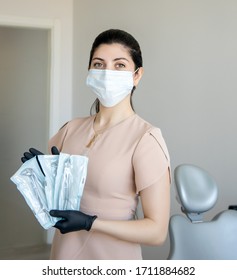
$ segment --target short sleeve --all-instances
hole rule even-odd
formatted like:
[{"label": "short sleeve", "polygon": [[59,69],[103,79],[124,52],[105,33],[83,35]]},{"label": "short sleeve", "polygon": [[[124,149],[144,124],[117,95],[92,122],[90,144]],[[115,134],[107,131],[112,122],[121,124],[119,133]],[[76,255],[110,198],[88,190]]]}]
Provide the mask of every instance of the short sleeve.
[{"label": "short sleeve", "polygon": [[68,123],[67,123],[65,124],[64,124],[56,134],[50,139],[48,143],[48,147],[49,151],[51,151],[51,147],[56,146],[60,152],[62,149],[64,140],[67,134],[68,130]]},{"label": "short sleeve", "polygon": [[[167,147],[162,135],[160,129],[156,128],[152,128],[152,129],[145,133],[139,142],[135,150],[133,157],[133,165],[135,177],[136,189],[137,193],[146,188],[157,182],[168,170],[170,173],[170,159]],[[170,176],[171,179],[171,173]]]}]

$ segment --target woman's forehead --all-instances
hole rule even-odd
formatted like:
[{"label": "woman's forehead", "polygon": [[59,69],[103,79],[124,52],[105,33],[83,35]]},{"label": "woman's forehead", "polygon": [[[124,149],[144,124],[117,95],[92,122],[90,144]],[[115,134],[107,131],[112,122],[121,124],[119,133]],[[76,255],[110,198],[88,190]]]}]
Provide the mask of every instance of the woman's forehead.
[{"label": "woman's forehead", "polygon": [[115,59],[113,58],[123,57],[128,59],[131,60],[129,49],[123,45],[118,43],[114,43],[110,44],[101,44],[95,51],[93,55],[93,58],[98,57],[103,59],[110,58]]}]

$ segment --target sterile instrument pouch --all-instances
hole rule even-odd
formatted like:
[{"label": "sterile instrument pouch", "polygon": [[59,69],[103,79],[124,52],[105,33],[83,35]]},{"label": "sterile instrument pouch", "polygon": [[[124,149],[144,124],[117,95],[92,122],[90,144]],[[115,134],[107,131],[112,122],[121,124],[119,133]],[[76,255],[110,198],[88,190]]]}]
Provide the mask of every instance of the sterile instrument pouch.
[{"label": "sterile instrument pouch", "polygon": [[[62,210],[79,210],[82,195],[86,179],[87,174],[88,158],[85,156],[64,154],[66,153],[60,153],[60,155],[40,155],[25,162],[10,179],[17,185],[17,188],[21,193],[42,227],[48,229],[56,224],[55,223],[60,219],[53,217],[48,212],[53,209]],[[42,172],[38,164],[39,161],[44,174]]]},{"label": "sterile instrument pouch", "polygon": [[48,208],[49,210],[53,209],[54,205],[53,203],[54,199],[54,187],[57,174],[57,172],[59,157],[58,155],[39,155],[38,157],[38,161],[40,162],[43,172],[44,170],[45,177],[44,175],[45,181],[45,194],[47,202]]},{"label": "sterile instrument pouch", "polygon": [[17,189],[21,192],[29,207],[30,207],[41,226],[47,229],[51,227],[55,224],[51,216],[50,216],[45,193],[45,186],[46,182],[45,177],[41,171],[37,161],[35,157],[25,162],[11,178],[12,181],[17,185]]},{"label": "sterile instrument pouch", "polygon": [[[48,212],[53,209],[54,209],[54,187],[57,174],[57,172],[59,157],[58,155],[40,155],[38,156],[38,160],[40,163],[41,167],[44,172],[45,176],[44,175],[45,183],[45,198],[47,202],[47,210]],[[60,219],[58,218],[57,218],[50,216],[52,226]]]},{"label": "sterile instrument pouch", "polygon": [[58,164],[57,174],[55,182],[54,191],[54,209],[63,210],[79,210],[80,206],[80,202],[83,191],[87,173],[88,158],[85,156],[69,155],[64,153],[60,153]]}]

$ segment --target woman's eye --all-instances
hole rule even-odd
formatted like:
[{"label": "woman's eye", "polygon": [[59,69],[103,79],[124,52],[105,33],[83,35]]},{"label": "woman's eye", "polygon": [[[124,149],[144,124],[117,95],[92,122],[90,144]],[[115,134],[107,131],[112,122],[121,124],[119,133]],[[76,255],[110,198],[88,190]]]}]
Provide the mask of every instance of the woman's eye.
[{"label": "woman's eye", "polygon": [[117,64],[116,63],[116,68],[119,69],[127,67],[124,65],[126,64],[121,63]]},{"label": "woman's eye", "polygon": [[103,64],[99,62],[97,62],[93,64],[94,68],[98,68],[99,69],[103,68]]}]

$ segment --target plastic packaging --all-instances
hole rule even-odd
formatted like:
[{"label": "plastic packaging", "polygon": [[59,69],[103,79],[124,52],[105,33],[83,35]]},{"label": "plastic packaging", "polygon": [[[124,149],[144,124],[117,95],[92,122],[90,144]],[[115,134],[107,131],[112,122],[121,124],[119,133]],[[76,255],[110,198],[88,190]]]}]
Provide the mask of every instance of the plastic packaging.
[{"label": "plastic packaging", "polygon": [[43,228],[47,229],[55,225],[58,219],[50,216],[49,211],[53,209],[62,210],[80,210],[80,203],[86,179],[87,174],[88,158],[84,156],[61,153],[58,155],[41,155],[37,157],[45,174],[45,177],[40,169],[35,157],[25,162],[10,179],[16,184],[17,188],[21,193],[37,219]]}]

